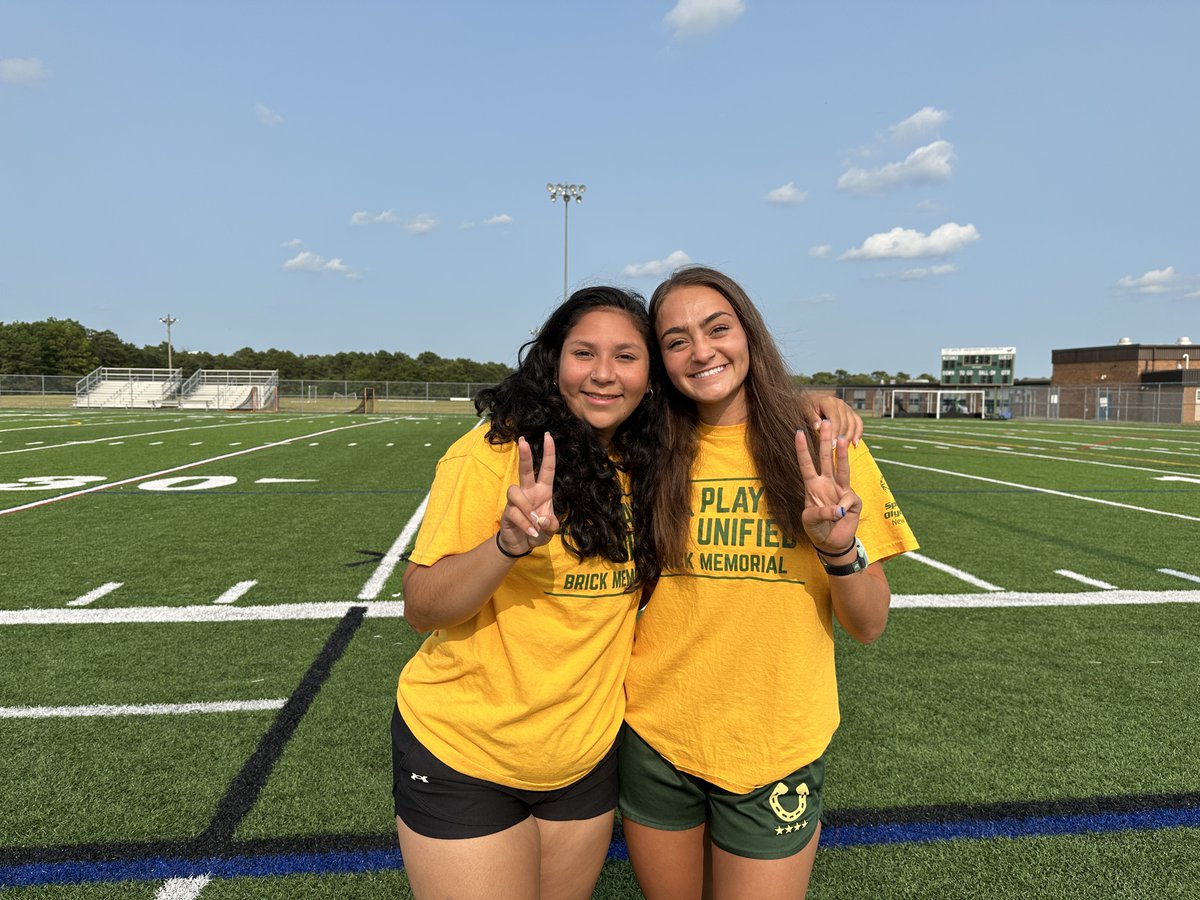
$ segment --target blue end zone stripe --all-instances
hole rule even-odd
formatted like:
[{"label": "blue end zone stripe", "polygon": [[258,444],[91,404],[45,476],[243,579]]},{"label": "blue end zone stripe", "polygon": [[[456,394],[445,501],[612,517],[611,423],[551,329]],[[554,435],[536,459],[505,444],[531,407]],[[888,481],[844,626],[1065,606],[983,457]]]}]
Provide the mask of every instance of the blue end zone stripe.
[{"label": "blue end zone stripe", "polygon": [[[152,881],[208,875],[220,879],[243,877],[278,877],[301,874],[328,875],[400,870],[404,866],[398,849],[219,856],[195,858],[165,857],[96,862],[55,862],[0,866],[0,888],[61,884],[82,884],[127,881]],[[907,843],[928,843],[962,839],[1013,838],[1200,827],[1200,807],[1158,808],[1135,811],[935,822],[887,823],[828,827],[821,834],[821,848],[840,848]],[[628,860],[626,843],[618,837],[610,845],[608,860]]]},{"label": "blue end zone stripe", "polygon": [[842,826],[821,831],[820,847],[849,847],[904,843],[924,843],[962,839],[1018,838],[1057,835],[1076,835],[1117,831],[1162,829],[1186,827],[1200,827],[1200,807],[1178,809],[1164,808],[1123,812],[1043,816],[1023,818],[987,820],[966,820],[951,822],[922,822],[860,826]]}]

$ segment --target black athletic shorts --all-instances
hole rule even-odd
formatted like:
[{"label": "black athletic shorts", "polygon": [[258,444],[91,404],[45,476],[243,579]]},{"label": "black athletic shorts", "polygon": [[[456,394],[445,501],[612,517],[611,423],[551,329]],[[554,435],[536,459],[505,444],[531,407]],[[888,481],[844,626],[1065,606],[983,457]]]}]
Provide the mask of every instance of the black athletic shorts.
[{"label": "black athletic shorts", "polygon": [[590,819],[613,810],[617,804],[619,736],[610,750],[592,771],[571,785],[551,791],[521,790],[465,775],[443,764],[416,739],[396,707],[392,717],[393,795],[396,815],[412,830],[425,836],[438,839],[457,839],[478,837],[502,831],[532,816],[543,820],[562,821]]}]

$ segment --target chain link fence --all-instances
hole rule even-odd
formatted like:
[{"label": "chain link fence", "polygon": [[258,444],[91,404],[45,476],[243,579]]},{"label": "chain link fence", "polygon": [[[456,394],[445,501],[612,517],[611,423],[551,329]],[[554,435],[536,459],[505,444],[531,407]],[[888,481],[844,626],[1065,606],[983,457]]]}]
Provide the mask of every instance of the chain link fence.
[{"label": "chain link fence", "polygon": [[[1200,384],[1188,383],[1077,385],[1044,385],[985,388],[984,415],[989,418],[1014,418],[1044,420],[1067,419],[1093,421],[1200,424]],[[403,404],[429,404],[441,408],[447,404],[467,410],[479,391],[492,385],[483,383],[374,381],[340,379],[310,380],[293,379],[279,381],[280,408],[351,409],[362,398],[366,387],[374,390],[380,411]],[[38,405],[67,406],[73,401],[80,376],[33,375],[0,375],[0,405]],[[895,386],[865,385],[807,386],[808,390],[835,395],[863,414],[883,415],[884,391],[903,389]]]}]

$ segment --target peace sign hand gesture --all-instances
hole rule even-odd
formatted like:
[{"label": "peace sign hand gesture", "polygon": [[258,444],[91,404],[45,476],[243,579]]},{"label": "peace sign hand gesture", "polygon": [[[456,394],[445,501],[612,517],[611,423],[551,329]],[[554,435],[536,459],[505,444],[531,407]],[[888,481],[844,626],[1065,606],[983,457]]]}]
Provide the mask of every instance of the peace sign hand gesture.
[{"label": "peace sign hand gesture", "polygon": [[531,449],[523,437],[518,439],[519,469],[519,483],[509,486],[506,497],[507,502],[501,517],[501,528],[497,539],[502,549],[512,556],[519,556],[547,543],[560,527],[553,509],[553,488],[556,460],[554,442],[551,434],[545,433],[540,471],[535,476]]},{"label": "peace sign hand gesture", "polygon": [[[821,421],[819,428],[818,450],[820,470],[815,469],[804,430],[797,431],[795,440],[797,456],[805,490],[805,507],[802,514],[802,523],[809,539],[819,551],[845,551],[854,543],[862,505],[861,499],[851,490],[848,442],[845,437],[833,438],[832,425],[829,421]],[[833,464],[836,451],[836,470]]]}]

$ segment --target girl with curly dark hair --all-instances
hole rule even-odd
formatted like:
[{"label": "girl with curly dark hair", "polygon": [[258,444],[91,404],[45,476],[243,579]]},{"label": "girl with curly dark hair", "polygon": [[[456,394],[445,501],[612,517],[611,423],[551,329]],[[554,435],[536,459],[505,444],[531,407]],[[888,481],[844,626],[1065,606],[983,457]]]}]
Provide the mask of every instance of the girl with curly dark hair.
[{"label": "girl with curly dark hair", "polygon": [[641,585],[657,576],[650,517],[660,461],[664,390],[644,300],[637,294],[610,287],[590,287],[572,294],[522,349],[518,370],[494,388],[480,392],[476,406],[488,423],[459,439],[439,462],[424,521],[404,576],[405,616],[416,629],[433,632],[401,672],[392,724],[395,804],[400,845],[414,896],[589,898],[610,841],[616,797],[616,747],[624,712],[623,680],[630,656]]}]

